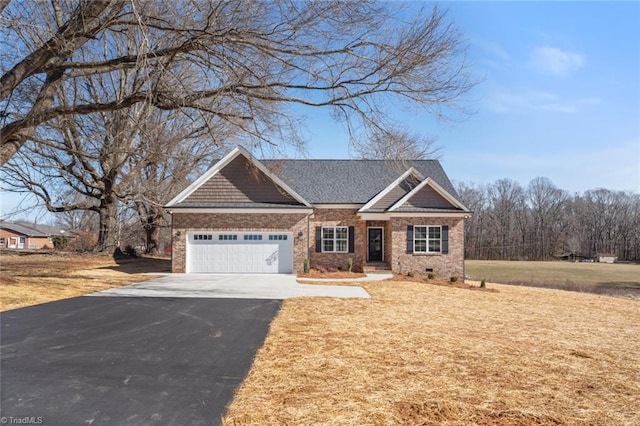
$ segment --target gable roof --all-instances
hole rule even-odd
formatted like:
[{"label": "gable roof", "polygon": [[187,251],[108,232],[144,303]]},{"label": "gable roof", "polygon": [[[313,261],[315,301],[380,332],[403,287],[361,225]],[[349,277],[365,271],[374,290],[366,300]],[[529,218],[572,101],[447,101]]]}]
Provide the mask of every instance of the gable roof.
[{"label": "gable roof", "polygon": [[[426,178],[418,185],[409,192],[388,209],[391,212],[417,212],[432,211],[455,210],[469,211],[463,204],[450,194],[443,188],[430,178]],[[415,203],[419,205],[411,204],[412,199],[416,198],[422,193],[423,195],[428,187],[434,191],[431,192],[435,193],[436,202],[428,202],[426,206]],[[434,196],[428,193],[429,199],[434,200]],[[441,201],[437,201],[437,197],[441,197]]]},{"label": "gable roof", "polygon": [[[427,211],[410,209],[415,206],[402,206],[427,185],[438,194],[437,199],[445,200],[446,211],[469,211],[457,199],[458,195],[439,162],[435,160],[320,160],[310,159],[298,160],[284,159],[256,160],[245,148],[237,147],[216,163],[206,172],[168,203],[167,207],[221,208],[276,207],[271,200],[263,200],[256,196],[238,200],[225,198],[221,187],[209,184],[208,192],[204,190],[209,180],[222,179],[218,174],[224,175],[223,169],[232,170],[240,155],[291,197],[289,202],[279,206],[292,208],[326,204],[349,204],[364,205],[360,211],[370,213],[388,211],[393,207],[398,211]],[[235,176],[228,172],[227,185],[233,183],[237,192],[244,174],[242,169],[236,168]],[[441,201],[435,210],[444,211]],[[249,193],[253,191],[248,187],[245,191]]]},{"label": "gable roof", "polygon": [[242,147],[236,147],[228,154],[184,190],[171,200],[166,207],[243,207],[250,206],[257,207],[258,205],[262,207],[266,206],[273,207],[274,205],[267,202],[257,203],[253,202],[249,203],[238,202],[232,203],[208,203],[203,200],[196,200],[199,202],[194,203],[186,200],[204,186],[208,181],[220,174],[226,167],[231,165],[238,157],[243,157],[274,185],[282,190],[284,194],[289,196],[293,203],[308,207],[312,206],[295,191],[250,154],[247,150]]},{"label": "gable roof", "polygon": [[425,179],[415,168],[411,167],[383,190],[381,191],[361,208],[358,212],[381,212],[385,210],[409,192],[410,192],[413,187],[417,186],[417,183]]},{"label": "gable roof", "polygon": [[0,222],[0,228],[9,230],[15,233],[24,235],[30,237],[49,237],[49,234],[41,231],[29,228],[20,224],[4,222]]}]

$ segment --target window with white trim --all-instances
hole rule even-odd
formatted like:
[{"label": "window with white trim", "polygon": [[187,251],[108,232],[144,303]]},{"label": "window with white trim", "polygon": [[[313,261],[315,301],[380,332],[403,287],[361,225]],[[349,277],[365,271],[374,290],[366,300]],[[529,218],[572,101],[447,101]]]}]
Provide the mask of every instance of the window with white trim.
[{"label": "window with white trim", "polygon": [[413,226],[414,238],[414,242],[413,253],[441,253],[441,245],[442,231],[440,226]]},{"label": "window with white trim", "polygon": [[322,227],[322,252],[348,253],[348,227],[344,227]]}]

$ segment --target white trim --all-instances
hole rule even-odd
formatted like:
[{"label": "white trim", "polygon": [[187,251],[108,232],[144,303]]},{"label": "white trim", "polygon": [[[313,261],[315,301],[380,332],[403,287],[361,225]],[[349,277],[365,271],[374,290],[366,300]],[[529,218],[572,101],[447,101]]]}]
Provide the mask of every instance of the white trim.
[{"label": "white trim", "polygon": [[361,220],[372,221],[387,221],[391,219],[391,215],[388,213],[358,213],[358,215]]},{"label": "white trim", "polygon": [[471,212],[390,212],[385,213],[357,213],[361,220],[376,221],[388,221],[396,217],[434,217],[441,218],[445,217],[456,218],[456,217],[463,218],[470,216]]},{"label": "white trim", "polygon": [[391,218],[398,217],[430,217],[428,218],[435,217],[439,218],[448,217],[453,218],[457,217],[460,218],[464,218],[470,216],[470,212],[410,212],[395,212],[389,215]]},{"label": "white trim", "polygon": [[410,167],[410,168],[394,181],[363,206],[359,211],[362,212],[367,210],[377,203],[381,199],[389,192],[397,186],[411,174],[412,174],[416,177],[421,181],[424,179],[424,176],[417,171],[414,167]]},{"label": "white trim", "polygon": [[188,208],[174,207],[174,210],[169,211],[170,214],[192,213],[248,213],[263,214],[268,213],[291,214],[309,214],[313,212],[313,209],[305,208],[291,209],[293,208]]},{"label": "white trim", "polygon": [[183,201],[207,181],[225,167],[239,155],[243,155],[248,160],[254,164],[257,168],[265,174],[276,184],[284,189],[285,191],[299,202],[308,207],[312,207],[309,203],[269,170],[249,152],[241,146],[237,146],[224,157],[169,202],[165,207],[172,207]]},{"label": "white trim", "polygon": [[378,226],[368,226],[367,229],[367,242],[366,246],[367,248],[367,252],[366,259],[367,257],[367,262],[370,262],[369,255],[369,230],[372,229],[379,229],[382,231],[381,234],[382,240],[381,238],[382,258],[380,261],[381,262],[385,261],[384,260],[384,227]]},{"label": "white trim", "polygon": [[314,207],[320,209],[358,209],[363,205],[361,204],[315,204]]},{"label": "white trim", "polygon": [[421,190],[425,185],[429,185],[433,189],[440,195],[453,205],[465,211],[466,215],[470,212],[465,206],[438,184],[430,178],[427,178],[421,182],[421,183],[408,193],[392,206],[388,210],[389,212],[393,212],[399,208]]}]

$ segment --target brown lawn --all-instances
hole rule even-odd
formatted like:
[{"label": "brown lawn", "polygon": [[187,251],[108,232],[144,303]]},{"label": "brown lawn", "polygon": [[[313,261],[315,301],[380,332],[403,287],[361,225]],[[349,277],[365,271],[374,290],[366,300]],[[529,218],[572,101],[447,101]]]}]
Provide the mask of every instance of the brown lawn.
[{"label": "brown lawn", "polygon": [[39,253],[24,255],[2,253],[0,257],[0,311],[8,310],[77,296],[150,279],[155,276],[144,273],[155,272],[167,272],[170,268],[170,260],[155,258],[129,258],[116,261],[113,257],[87,254],[63,253]]},{"label": "brown lawn", "polygon": [[271,327],[270,333],[248,376],[236,395],[224,420],[226,425],[391,425],[469,425],[640,425],[640,301],[564,291],[489,284],[489,291],[424,283],[387,281],[365,284],[371,300],[320,299],[304,298],[287,300]]}]

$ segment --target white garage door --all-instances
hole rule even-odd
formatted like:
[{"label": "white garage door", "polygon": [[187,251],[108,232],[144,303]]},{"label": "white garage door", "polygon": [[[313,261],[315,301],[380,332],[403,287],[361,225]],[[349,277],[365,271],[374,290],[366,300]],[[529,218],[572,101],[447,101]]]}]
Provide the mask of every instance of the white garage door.
[{"label": "white garage door", "polygon": [[289,233],[257,233],[227,232],[223,233],[205,232],[187,233],[186,273],[293,273],[293,235]]}]

